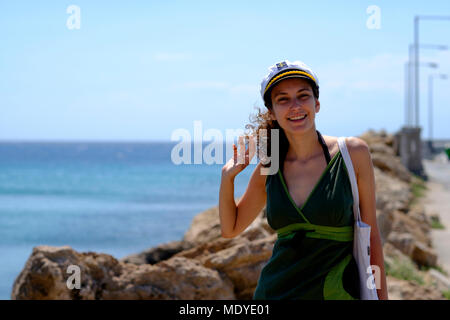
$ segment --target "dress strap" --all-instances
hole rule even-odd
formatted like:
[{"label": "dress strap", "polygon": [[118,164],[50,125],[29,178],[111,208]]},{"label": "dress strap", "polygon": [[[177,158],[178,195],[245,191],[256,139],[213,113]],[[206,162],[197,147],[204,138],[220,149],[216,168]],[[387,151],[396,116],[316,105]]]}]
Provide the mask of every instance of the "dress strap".
[{"label": "dress strap", "polygon": [[324,154],[326,159],[327,165],[328,165],[331,160],[331,156],[329,152],[328,148],[321,134],[317,129],[316,131],[318,135],[318,138],[319,142],[321,145],[323,149]]}]

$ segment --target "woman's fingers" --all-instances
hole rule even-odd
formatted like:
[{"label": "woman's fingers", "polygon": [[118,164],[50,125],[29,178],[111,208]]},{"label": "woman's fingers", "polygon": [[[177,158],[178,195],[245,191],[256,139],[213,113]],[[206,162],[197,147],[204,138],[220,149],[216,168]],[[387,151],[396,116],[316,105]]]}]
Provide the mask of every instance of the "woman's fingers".
[{"label": "woman's fingers", "polygon": [[245,154],[245,143],[244,138],[243,136],[239,136],[238,140],[239,148],[240,149],[238,153],[238,164],[244,164],[245,158],[244,160]]},{"label": "woman's fingers", "polygon": [[252,159],[256,152],[256,145],[255,136],[251,135],[250,137],[249,135],[249,162]]},{"label": "woman's fingers", "polygon": [[252,135],[248,136],[238,136],[238,144],[233,144],[233,155],[234,165],[241,164],[248,165],[256,152],[256,144],[255,137]]},{"label": "woman's fingers", "polygon": [[238,152],[238,154],[237,158],[238,164],[243,164],[248,165],[253,157],[255,153],[256,149],[255,137],[251,135],[247,136],[239,136],[238,139],[239,150],[234,152]]},{"label": "woman's fingers", "polygon": [[247,144],[246,142],[245,157],[245,164],[249,164],[256,152],[256,144],[255,137],[252,135],[250,135],[245,137]]}]

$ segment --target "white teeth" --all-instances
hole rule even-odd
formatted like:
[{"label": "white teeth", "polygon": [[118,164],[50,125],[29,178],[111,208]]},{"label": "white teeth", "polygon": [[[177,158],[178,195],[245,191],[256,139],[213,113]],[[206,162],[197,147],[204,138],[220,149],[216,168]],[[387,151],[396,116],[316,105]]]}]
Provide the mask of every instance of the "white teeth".
[{"label": "white teeth", "polygon": [[306,115],[302,115],[304,116],[293,117],[291,118],[287,118],[290,120],[297,120],[302,119],[306,117]]}]

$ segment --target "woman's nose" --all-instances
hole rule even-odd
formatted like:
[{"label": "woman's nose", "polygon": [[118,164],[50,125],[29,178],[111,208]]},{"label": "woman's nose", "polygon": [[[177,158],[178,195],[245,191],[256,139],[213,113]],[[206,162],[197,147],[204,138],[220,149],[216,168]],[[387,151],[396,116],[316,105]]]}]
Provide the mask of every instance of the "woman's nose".
[{"label": "woman's nose", "polygon": [[291,101],[291,107],[297,107],[301,106],[301,100],[296,97],[294,97]]}]

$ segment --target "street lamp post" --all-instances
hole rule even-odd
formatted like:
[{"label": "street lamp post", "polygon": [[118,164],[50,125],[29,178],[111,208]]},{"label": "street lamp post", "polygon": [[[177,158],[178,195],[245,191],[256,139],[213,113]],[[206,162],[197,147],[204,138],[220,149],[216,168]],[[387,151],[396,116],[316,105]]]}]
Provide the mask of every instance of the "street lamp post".
[{"label": "street lamp post", "polygon": [[[412,101],[411,97],[412,91],[410,78],[411,72],[411,66],[412,62],[411,60],[407,62],[406,62],[404,66],[405,70],[405,120],[406,127],[413,124],[413,120],[412,118],[413,114],[410,105]],[[438,68],[438,64],[433,62],[422,62],[418,65],[433,68]]]},{"label": "street lamp post", "polygon": [[[414,74],[411,70],[412,65],[416,61],[412,57],[414,46],[414,44],[410,44],[408,47],[408,62],[410,63],[405,64],[405,122],[406,126],[413,126],[414,122],[414,96],[415,98],[412,82],[413,82]],[[421,44],[419,47],[423,49],[427,49],[448,50],[448,47],[446,45],[426,44]],[[428,63],[430,67],[434,68],[435,67],[430,65],[433,63]],[[423,63],[419,62],[419,65],[423,65]]]},{"label": "street lamp post", "polygon": [[429,149],[432,153],[433,151],[433,146],[432,142],[433,136],[433,79],[436,78],[443,79],[447,79],[448,77],[447,75],[443,74],[430,74],[428,78],[428,106],[429,116],[428,114],[429,122]]},{"label": "street lamp post", "polygon": [[416,118],[415,116],[416,127],[419,127],[419,23],[420,19],[425,20],[450,20],[450,16],[414,16],[414,38],[415,60],[414,58],[415,66],[415,70],[414,74],[415,82],[415,108]]}]

